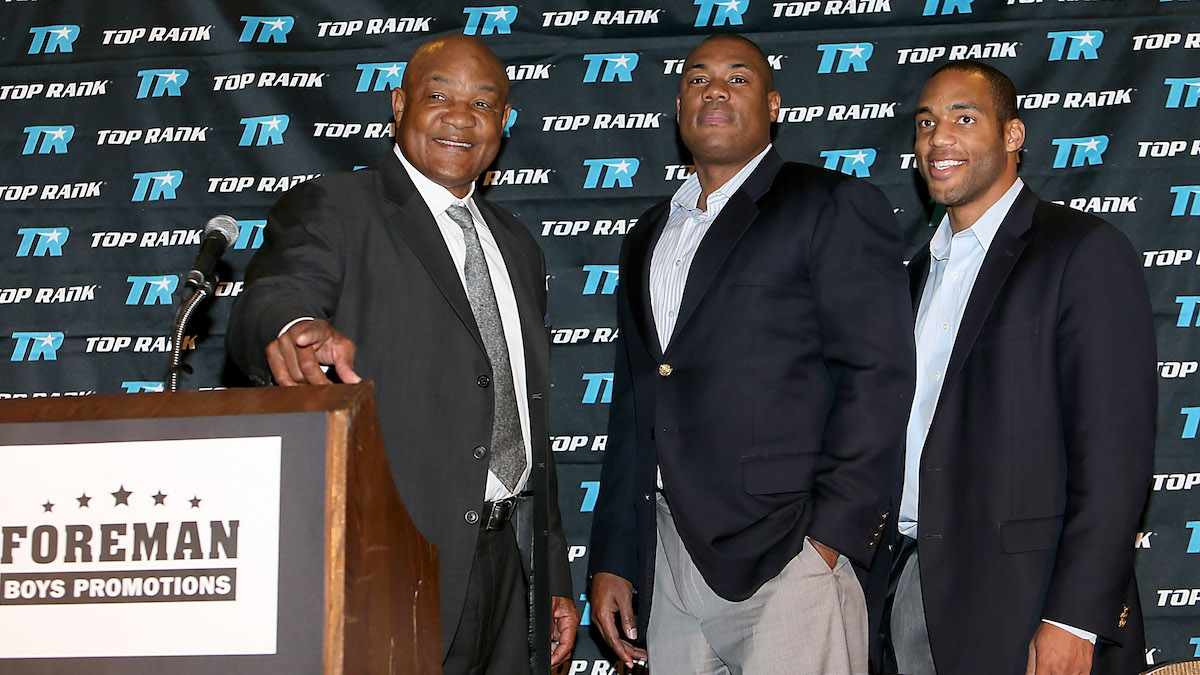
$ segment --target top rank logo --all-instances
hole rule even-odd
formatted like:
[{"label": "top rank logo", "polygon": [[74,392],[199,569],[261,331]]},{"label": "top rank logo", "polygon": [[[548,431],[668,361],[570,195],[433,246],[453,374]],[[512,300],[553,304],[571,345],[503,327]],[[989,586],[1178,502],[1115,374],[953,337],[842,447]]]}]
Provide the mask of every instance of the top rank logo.
[{"label": "top rank logo", "polygon": [[467,16],[467,21],[463,31],[465,35],[490,35],[494,33],[506,35],[511,34],[511,25],[518,13],[518,7],[511,6],[464,7],[463,11]]},{"label": "top rank logo", "polygon": [[31,54],[63,52],[70,54],[73,50],[73,44],[79,34],[81,28],[77,25],[53,25],[49,26],[32,27],[28,30],[33,36],[31,44],[27,53]]},{"label": "top rank logo", "polygon": [[406,62],[378,62],[357,64],[356,69],[361,71],[355,92],[365,92],[370,91],[374,92],[387,91],[401,86],[403,74],[407,64]]},{"label": "top rank logo", "polygon": [[1058,61],[1063,59],[1065,51],[1065,60],[1093,60],[1098,59],[1097,49],[1102,43],[1104,37],[1102,31],[1090,30],[1083,31],[1060,31],[1047,33],[1047,37],[1052,41],[1050,52],[1048,57],[1048,61]]},{"label": "top rank logo", "polygon": [[141,80],[136,99],[144,99],[148,97],[161,97],[165,96],[174,97],[181,96],[181,87],[188,81],[189,71],[181,68],[174,69],[150,69],[138,71],[137,75]]},{"label": "top rank logo", "polygon": [[971,5],[974,0],[926,0],[923,10],[923,16],[947,15],[958,13],[963,14],[973,13]]},{"label": "top rank logo", "polygon": [[639,58],[637,53],[607,53],[605,54],[586,54],[582,56],[588,65],[583,78],[584,83],[596,83],[598,78],[603,82],[611,82],[615,81],[626,82],[632,81],[632,72],[637,66]]},{"label": "top rank logo", "polygon": [[694,0],[694,4],[699,7],[693,27],[714,27],[728,25],[743,25],[743,16],[749,5],[749,0]]},{"label": "top rank logo", "polygon": [[64,339],[64,333],[55,331],[41,332],[26,332],[19,331],[11,333],[11,337],[17,342],[10,357],[10,362],[36,361],[40,360],[57,361],[57,350],[62,346]]},{"label": "top rank logo", "polygon": [[1185,108],[1194,108],[1200,105],[1200,77],[1193,78],[1166,78],[1163,83],[1168,86],[1169,90],[1165,106],[1167,108],[1179,108],[1181,104]]},{"label": "top rank logo", "polygon": [[33,257],[49,256],[54,257],[61,257],[63,245],[69,237],[70,231],[62,226],[55,228],[18,228],[17,233],[22,237],[15,257],[28,257],[32,253]]},{"label": "top rank logo", "polygon": [[40,154],[67,154],[67,143],[72,139],[75,129],[73,125],[62,125],[58,126],[29,126],[23,129],[28,136],[21,155]]},{"label": "top rank logo", "polygon": [[294,18],[290,16],[242,16],[241,20],[245,25],[239,37],[239,42],[276,43],[287,43],[287,36],[294,24]]},{"label": "top rank logo", "polygon": [[873,45],[869,43],[832,43],[817,45],[817,50],[823,55],[817,69],[819,74],[827,74],[833,72],[836,63],[836,73],[844,73],[850,71],[867,72],[867,64],[873,53]]},{"label": "top rank logo", "polygon": [[1074,138],[1063,138],[1053,139],[1052,143],[1057,149],[1053,165],[1054,169],[1066,168],[1069,162],[1070,167],[1077,167],[1103,164],[1102,154],[1107,149],[1109,142],[1109,137],[1105,135]]},{"label": "top rank logo", "polygon": [[858,149],[834,150],[821,151],[819,155],[825,159],[824,168],[839,171],[848,175],[863,178],[870,178],[870,169],[877,157],[877,150],[873,148],[862,148]]},{"label": "top rank logo", "polygon": [[596,189],[598,185],[601,189],[614,188],[633,188],[632,178],[637,172],[641,162],[635,158],[612,158],[610,159],[586,159],[582,162],[589,168],[583,185],[583,189]]}]

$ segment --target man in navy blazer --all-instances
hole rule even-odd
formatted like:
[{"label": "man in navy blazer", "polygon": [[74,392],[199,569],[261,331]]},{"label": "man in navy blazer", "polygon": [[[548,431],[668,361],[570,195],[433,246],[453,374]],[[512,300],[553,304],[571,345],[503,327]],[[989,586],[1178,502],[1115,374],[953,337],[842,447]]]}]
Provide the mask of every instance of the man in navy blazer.
[{"label": "man in navy blazer", "polygon": [[916,316],[917,386],[908,428],[903,478],[895,493],[898,515],[883,553],[896,555],[891,565],[876,561],[868,594],[887,599],[883,672],[1013,674],[1137,673],[1144,664],[1142,624],[1133,572],[1134,539],[1147,494],[1152,463],[1156,401],[1155,345],[1151,309],[1138,255],[1120,232],[1098,218],[1040,200],[1016,175],[1025,136],[1011,81],[996,69],[974,62],[953,62],[936,71],[921,92],[915,113],[917,164],[934,201],[946,205],[947,215],[908,266]]},{"label": "man in navy blazer", "polygon": [[[653,673],[788,672],[865,672],[867,636],[864,600],[850,562],[869,565],[887,517],[887,501],[913,385],[911,306],[905,292],[900,229],[883,194],[864,181],[808,165],[785,163],[770,145],[770,126],[781,104],[766,59],[756,45],[738,35],[709,37],[686,58],[677,103],[679,131],[697,170],[674,197],[647,210],[623,246],[618,310],[620,330],[609,431],[591,540],[592,618],[621,660],[628,664],[647,655]],[[648,651],[631,642],[648,633]],[[640,596],[635,622],[632,597]]]}]

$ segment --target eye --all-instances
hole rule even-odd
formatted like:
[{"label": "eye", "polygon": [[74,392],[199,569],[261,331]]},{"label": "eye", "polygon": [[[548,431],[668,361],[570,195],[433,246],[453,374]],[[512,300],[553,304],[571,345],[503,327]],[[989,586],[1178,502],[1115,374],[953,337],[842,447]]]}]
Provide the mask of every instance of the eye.
[{"label": "eye", "polygon": [[429,94],[429,98],[437,100],[445,100],[445,96],[437,92]]},{"label": "eye", "polygon": [[475,102],[476,106],[484,108],[491,108],[492,106],[488,101],[480,100]]},{"label": "eye", "polygon": [[974,124],[976,120],[973,116],[969,115],[963,115],[958,119],[964,124]]},{"label": "eye", "polygon": [[689,79],[689,84],[702,84],[707,81],[705,77],[701,76],[695,76]]},{"label": "eye", "polygon": [[730,78],[730,82],[737,83],[745,83],[749,81],[743,76],[741,75],[735,75]]},{"label": "eye", "polygon": [[918,119],[916,122],[916,126],[920,129],[932,127],[933,125],[933,121],[928,119]]}]

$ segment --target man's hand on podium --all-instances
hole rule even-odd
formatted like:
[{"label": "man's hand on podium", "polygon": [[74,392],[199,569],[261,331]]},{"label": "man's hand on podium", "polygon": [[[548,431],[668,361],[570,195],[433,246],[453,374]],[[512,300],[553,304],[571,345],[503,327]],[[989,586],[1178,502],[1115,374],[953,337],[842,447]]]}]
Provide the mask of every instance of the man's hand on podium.
[{"label": "man's hand on podium", "polygon": [[313,319],[299,322],[289,328],[276,339],[267,345],[266,352],[267,361],[276,383],[283,386],[291,386],[299,384],[332,384],[321,366],[332,366],[343,384],[354,384],[362,380],[353,369],[355,344],[326,321],[321,319]]}]

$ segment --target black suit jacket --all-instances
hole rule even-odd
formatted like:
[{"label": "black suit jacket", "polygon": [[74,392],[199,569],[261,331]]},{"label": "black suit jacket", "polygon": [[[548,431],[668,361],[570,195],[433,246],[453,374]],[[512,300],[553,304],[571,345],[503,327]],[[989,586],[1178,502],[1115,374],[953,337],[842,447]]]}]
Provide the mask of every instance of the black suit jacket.
[{"label": "black suit jacket", "polygon": [[911,305],[905,292],[900,229],[882,192],[862,181],[809,165],[785,163],[771,150],[713,222],[692,261],[671,343],[661,352],[651,313],[648,281],[651,255],[669,214],[669,200],[650,209],[627,237],[621,258],[620,327],[609,432],[593,526],[590,571],[610,572],[631,580],[642,596],[639,618],[643,631],[648,620],[655,554],[655,466],[660,466],[668,500],[682,540],[710,587],[725,599],[743,600],[776,575],[802,548],[807,534],[863,565],[869,563],[886,517],[888,494],[911,397],[914,367]]},{"label": "black suit jacket", "polygon": [[[393,151],[374,166],[351,173],[334,174],[304,183],[286,193],[270,212],[262,246],[247,268],[246,287],[233,308],[227,340],[230,354],[257,384],[271,383],[264,350],[288,321],[304,316],[327,319],[356,344],[355,372],[374,381],[386,453],[403,503],[421,533],[439,549],[443,652],[460,619],[479,526],[466,520],[467,511],[479,511],[483,499],[488,461],[474,457],[474,448],[491,444],[493,390],[478,383],[492,371],[465,290],[436,222]],[[559,514],[555,474],[546,431],[549,347],[546,326],[545,260],[535,240],[513,216],[475,195],[475,199],[503,255],[518,304],[525,354],[531,424],[533,469],[529,485],[535,490],[538,532],[535,567],[544,571],[552,595],[572,597]]]},{"label": "black suit jacket", "polygon": [[[1134,539],[1147,495],[1152,464],[1156,402],[1155,345],[1150,305],[1139,259],[1122,233],[1095,217],[1041,201],[1027,187],[1022,190],[989,247],[961,321],[921,459],[918,553],[933,658],[940,673],[1023,673],[1029,642],[1043,617],[1095,633],[1099,636],[1093,673],[1131,674],[1144,668],[1142,623],[1133,574]],[[912,297],[919,302],[930,267],[927,246],[909,264]],[[871,592],[880,593],[889,565],[874,568]]]}]

